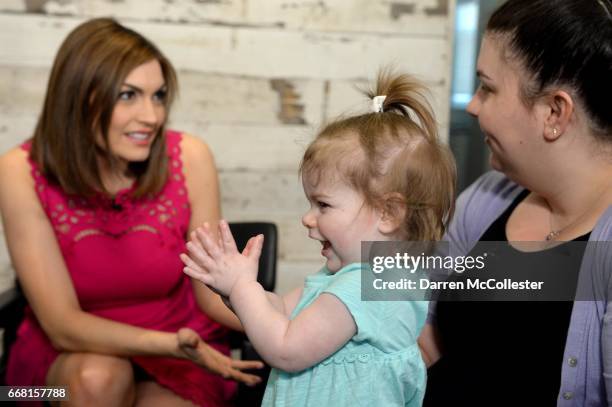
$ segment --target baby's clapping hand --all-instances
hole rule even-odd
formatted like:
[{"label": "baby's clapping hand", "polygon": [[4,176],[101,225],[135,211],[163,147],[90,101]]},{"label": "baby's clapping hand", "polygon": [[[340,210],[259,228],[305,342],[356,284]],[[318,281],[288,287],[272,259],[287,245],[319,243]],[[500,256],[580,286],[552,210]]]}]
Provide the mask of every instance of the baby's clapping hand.
[{"label": "baby's clapping hand", "polygon": [[222,220],[219,224],[219,237],[216,242],[206,222],[203,227],[197,228],[191,235],[187,247],[188,255],[184,254],[180,256],[185,265],[184,272],[188,275],[204,283],[223,296],[229,297],[236,283],[240,281],[256,281],[257,277],[259,259],[263,243],[263,235],[259,235],[249,239],[242,253],[239,252],[227,222]]}]

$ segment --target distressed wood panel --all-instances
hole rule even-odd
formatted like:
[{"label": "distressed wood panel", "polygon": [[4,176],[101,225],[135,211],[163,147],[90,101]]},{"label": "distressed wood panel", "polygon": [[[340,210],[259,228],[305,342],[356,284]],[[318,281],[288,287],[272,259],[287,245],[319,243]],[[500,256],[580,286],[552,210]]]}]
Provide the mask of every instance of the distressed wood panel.
[{"label": "distressed wood panel", "polygon": [[[443,39],[421,37],[385,36],[366,34],[347,35],[332,33],[298,32],[284,32],[280,30],[263,30],[241,29],[236,31],[236,41],[234,52],[228,60],[232,66],[241,67],[256,76],[289,77],[305,77],[327,79],[363,78],[382,64],[394,63],[404,70],[408,64],[413,71],[432,81],[443,80],[444,65],[448,59],[446,45]],[[420,54],[418,59],[407,57],[412,51]]]},{"label": "distressed wood panel", "polygon": [[225,24],[230,25],[245,24],[245,1],[241,0],[144,0],[137,1],[131,0],[126,1],[108,0],[85,0],[84,14],[88,16],[110,15],[120,18],[125,18],[135,20],[142,20],[183,23],[207,23],[220,25]]},{"label": "distressed wood panel", "polygon": [[13,271],[8,252],[8,250],[4,250],[6,243],[1,218],[0,221],[0,292],[2,292],[14,285],[14,271]]},{"label": "distressed wood panel", "polygon": [[[335,33],[291,32],[275,29],[232,28],[207,26],[203,27],[169,24],[141,23],[125,23],[153,40],[168,56],[178,68],[204,72],[222,72],[227,74],[277,78],[341,79],[366,78],[381,65],[392,64],[403,70],[409,70],[431,82],[438,82],[446,78],[450,59],[448,42],[442,38],[414,37],[388,35],[384,36],[358,33],[349,36]],[[0,48],[0,60],[5,65],[49,66],[62,39],[81,19],[27,15],[12,15],[0,14],[0,41],[8,46]]]},{"label": "distressed wood panel", "polygon": [[0,266],[0,292],[3,292],[14,286],[15,274],[10,264],[6,264],[6,266],[3,262]]},{"label": "distressed wood panel", "polygon": [[275,293],[276,292],[283,295],[296,288],[304,285],[304,281],[307,276],[315,273],[321,269],[324,264],[324,260],[320,259],[319,260],[305,261],[295,261],[281,260],[277,266],[277,280]]},{"label": "distressed wood panel", "polygon": [[37,115],[31,114],[5,115],[0,113],[0,154],[1,154],[18,145],[32,136],[37,120]]},{"label": "distressed wood panel", "polygon": [[308,238],[308,234],[306,229],[301,223],[301,217],[305,211],[301,211],[297,217],[286,218],[282,218],[279,223],[280,236],[283,240],[280,246],[282,249],[283,259],[295,261],[321,261],[321,243],[312,239]]},{"label": "distressed wood panel", "polygon": [[443,36],[448,32],[449,26],[447,17],[452,5],[448,0],[349,0],[307,1],[279,0],[260,1],[252,0],[248,3],[248,11],[249,21],[258,24],[264,23],[277,24],[287,28],[301,30],[360,32],[395,33],[418,35]]},{"label": "distressed wood panel", "polygon": [[61,43],[67,33],[79,24],[82,20],[78,19],[14,14],[0,14],[0,41],[3,45],[0,49],[0,61],[1,65],[24,66],[41,66],[46,67],[50,66]]},{"label": "distressed wood panel", "polygon": [[250,216],[250,214],[263,214],[293,216],[297,221],[308,206],[296,171],[279,171],[273,172],[265,171],[261,172],[251,171],[227,171],[221,170],[219,176],[221,185],[222,205],[224,212],[236,216]]},{"label": "distressed wood panel", "polygon": [[323,103],[323,94],[324,82],[320,80],[293,79],[249,77],[245,76],[210,74],[192,71],[179,71],[180,94],[173,111],[172,117],[176,124],[196,119],[202,122],[246,124],[260,125],[265,124],[318,124],[321,119],[321,107]]},{"label": "distressed wood panel", "polygon": [[53,15],[88,16],[110,16],[129,19],[168,22],[213,23],[222,24],[241,23],[244,19],[244,2],[240,0],[225,0],[221,1],[213,0],[179,0],[175,1],[159,0],[4,0],[0,5],[0,11],[20,12]]},{"label": "distressed wood panel", "polygon": [[224,171],[253,171],[262,172],[267,171],[277,177],[280,171],[289,173],[297,183],[297,169],[307,145],[314,134],[314,130],[304,126],[286,126],[280,127],[268,126],[264,127],[245,125],[188,125],[179,128],[188,130],[208,143],[214,155],[218,168]]},{"label": "distressed wood panel", "polygon": [[27,12],[26,1],[22,0],[4,0],[4,1],[0,3],[0,11],[21,12]]},{"label": "distressed wood panel", "polygon": [[320,1],[300,0],[176,0],[171,2],[166,0],[14,0],[5,0],[0,6],[0,11],[6,11],[81,16],[93,16],[108,15],[127,20],[221,25],[232,26],[273,27],[291,30],[309,30],[313,31],[398,33],[410,35],[446,36],[450,27],[448,15],[454,6],[454,0],[324,0]]},{"label": "distressed wood panel", "polygon": [[45,68],[41,68],[14,66],[4,66],[0,65],[0,77],[4,79],[0,83],[0,117],[5,115],[8,116],[19,114],[27,114],[36,115],[39,113],[43,103],[49,74],[49,69]]}]

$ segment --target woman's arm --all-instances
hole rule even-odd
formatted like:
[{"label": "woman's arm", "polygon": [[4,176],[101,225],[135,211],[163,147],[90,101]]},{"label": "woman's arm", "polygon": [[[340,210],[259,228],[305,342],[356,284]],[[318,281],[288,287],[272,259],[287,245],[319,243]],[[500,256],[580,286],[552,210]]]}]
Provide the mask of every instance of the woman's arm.
[{"label": "woman's arm", "polygon": [[[66,352],[89,352],[122,356],[147,355],[158,355],[189,359],[215,372],[229,377],[250,379],[232,368],[243,367],[241,363],[236,364],[202,342],[193,340],[196,333],[187,329],[182,331],[182,335],[139,328],[92,315],[81,309],[54,232],[36,194],[34,181],[31,176],[26,152],[17,147],[0,157],[0,208],[7,243],[12,262],[27,299],[43,329],[56,349]],[[188,341],[180,341],[187,336]]]},{"label": "woman's arm", "polygon": [[[220,198],[218,176],[213,156],[208,147],[204,142],[188,134],[183,134],[181,142],[181,152],[187,190],[192,213],[189,226],[190,233],[205,222],[215,226],[214,231],[220,218]],[[214,320],[231,329],[242,331],[243,329],[238,319],[234,314],[223,302],[220,296],[214,292],[204,284],[196,280],[191,281],[199,308]]]}]

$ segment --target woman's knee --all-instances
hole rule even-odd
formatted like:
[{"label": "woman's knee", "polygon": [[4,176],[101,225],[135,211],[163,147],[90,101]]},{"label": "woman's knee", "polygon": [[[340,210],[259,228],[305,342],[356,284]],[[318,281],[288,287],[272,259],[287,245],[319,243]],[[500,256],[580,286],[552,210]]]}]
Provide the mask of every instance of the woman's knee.
[{"label": "woman's knee", "polygon": [[73,354],[59,361],[60,365],[56,367],[56,377],[49,377],[49,384],[58,384],[68,385],[71,401],[76,405],[85,403],[89,405],[132,405],[135,395],[135,387],[131,363],[127,359],[111,356],[91,354]]}]

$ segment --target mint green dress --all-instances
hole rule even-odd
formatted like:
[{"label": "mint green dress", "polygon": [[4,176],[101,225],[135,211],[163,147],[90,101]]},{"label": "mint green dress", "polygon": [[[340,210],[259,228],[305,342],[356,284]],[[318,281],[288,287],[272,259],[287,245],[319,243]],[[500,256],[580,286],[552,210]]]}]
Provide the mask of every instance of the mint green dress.
[{"label": "mint green dress", "polygon": [[426,383],[426,369],[416,341],[425,322],[428,305],[427,301],[361,301],[361,263],[346,266],[333,275],[325,268],[306,279],[302,296],[291,316],[292,319],[308,306],[322,293],[331,293],[340,299],[350,312],[357,326],[357,332],[347,344],[325,360],[303,371],[291,373],[272,368],[262,406],[285,406],[289,407],[312,406],[351,406],[421,406]]}]

